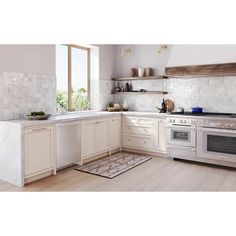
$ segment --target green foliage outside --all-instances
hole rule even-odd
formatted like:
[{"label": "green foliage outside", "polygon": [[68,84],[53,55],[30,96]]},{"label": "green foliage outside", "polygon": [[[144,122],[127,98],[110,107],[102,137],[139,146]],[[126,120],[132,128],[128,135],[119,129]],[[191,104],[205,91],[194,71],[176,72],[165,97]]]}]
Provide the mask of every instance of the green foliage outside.
[{"label": "green foliage outside", "polygon": [[[87,97],[87,91],[83,88],[82,88],[72,92],[72,109],[75,110],[88,110],[90,106],[90,103]],[[59,91],[57,93],[57,110],[67,110],[68,108],[68,96],[67,92]]]}]

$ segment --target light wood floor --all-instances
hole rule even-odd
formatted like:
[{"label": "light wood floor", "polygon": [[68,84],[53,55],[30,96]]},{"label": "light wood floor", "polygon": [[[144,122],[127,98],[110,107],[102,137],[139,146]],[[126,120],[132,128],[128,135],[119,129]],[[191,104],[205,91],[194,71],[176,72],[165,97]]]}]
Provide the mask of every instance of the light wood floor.
[{"label": "light wood floor", "polygon": [[112,179],[108,179],[81,172],[75,171],[73,167],[61,171],[55,176],[51,176],[34,182],[27,185],[23,188],[16,187],[10,184],[0,181],[0,191],[236,191],[236,169],[229,169],[221,167],[211,166],[189,162],[177,161],[170,160],[165,158],[153,157],[153,159],[142,164]]}]

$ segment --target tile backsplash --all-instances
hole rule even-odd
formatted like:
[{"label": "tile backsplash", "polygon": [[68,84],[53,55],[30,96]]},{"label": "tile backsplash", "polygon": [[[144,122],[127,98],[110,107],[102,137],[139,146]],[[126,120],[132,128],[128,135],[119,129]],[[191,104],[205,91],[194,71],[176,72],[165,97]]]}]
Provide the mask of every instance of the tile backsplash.
[{"label": "tile backsplash", "polygon": [[[175,78],[164,80],[165,79],[158,80],[132,81],[132,86],[134,90],[143,89],[151,91],[161,90],[162,91],[166,91],[169,93],[166,95],[144,94],[119,94],[113,96],[113,102],[118,102],[122,105],[126,99],[126,101],[130,110],[145,111],[156,111],[157,104],[160,108],[162,102],[162,98],[169,99],[173,100],[175,104],[175,110],[181,106],[186,109],[190,109],[194,106],[200,106],[204,108],[204,111],[219,112],[229,112],[236,113],[236,76],[224,76],[222,77],[208,77],[186,78]],[[127,82],[120,82],[121,87]]]},{"label": "tile backsplash", "polygon": [[5,72],[0,72],[0,94],[2,99],[0,105],[0,120],[5,120],[14,119],[25,118],[28,113],[32,111],[38,111],[42,110],[48,113],[54,114],[56,111],[56,77],[52,75],[37,74],[27,73]]}]

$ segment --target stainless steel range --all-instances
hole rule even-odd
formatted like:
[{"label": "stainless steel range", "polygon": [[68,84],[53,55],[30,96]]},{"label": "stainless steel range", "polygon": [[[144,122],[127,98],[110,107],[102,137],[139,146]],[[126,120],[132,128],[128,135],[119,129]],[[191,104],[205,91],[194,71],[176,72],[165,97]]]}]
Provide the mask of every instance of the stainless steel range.
[{"label": "stainless steel range", "polygon": [[186,113],[173,113],[167,116],[167,150],[170,157],[175,158],[184,159],[228,166],[236,167],[236,122],[235,115],[230,113],[202,113],[198,114]]}]

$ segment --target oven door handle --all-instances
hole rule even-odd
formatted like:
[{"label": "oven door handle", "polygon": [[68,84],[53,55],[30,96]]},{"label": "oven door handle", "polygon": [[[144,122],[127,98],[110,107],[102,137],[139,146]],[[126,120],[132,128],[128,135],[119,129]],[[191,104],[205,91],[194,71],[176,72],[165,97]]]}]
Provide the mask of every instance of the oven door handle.
[{"label": "oven door handle", "polygon": [[236,130],[225,129],[211,128],[198,127],[198,131],[207,131],[212,132],[227,133],[236,134]]},{"label": "oven door handle", "polygon": [[196,128],[195,127],[187,126],[167,126],[167,129],[173,129],[184,130],[182,129],[194,130],[195,132]]}]

